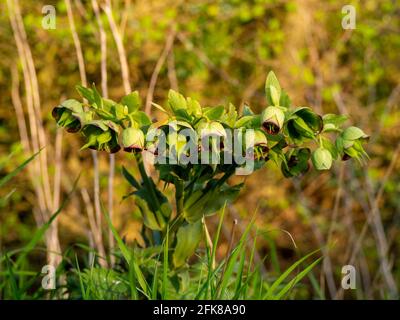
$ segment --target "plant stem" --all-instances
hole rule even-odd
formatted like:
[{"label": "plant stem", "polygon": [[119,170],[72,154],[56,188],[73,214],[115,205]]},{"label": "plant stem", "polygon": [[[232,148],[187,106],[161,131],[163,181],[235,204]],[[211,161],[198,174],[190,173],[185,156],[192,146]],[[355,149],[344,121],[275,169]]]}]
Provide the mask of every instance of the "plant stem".
[{"label": "plant stem", "polygon": [[143,181],[152,198],[153,198],[154,204],[156,208],[160,208],[160,204],[154,189],[154,187],[151,181],[151,180],[147,174],[143,163],[143,158],[141,154],[137,154],[135,155],[138,165],[139,171],[141,175]]},{"label": "plant stem", "polygon": [[175,195],[177,212],[177,216],[180,216],[183,212],[183,199],[184,201],[183,190],[184,190],[183,181],[176,179],[175,184],[175,188],[176,190]]},{"label": "plant stem", "polygon": [[[142,178],[144,184],[150,195],[153,200],[154,207],[150,209],[155,213],[157,219],[160,220],[159,223],[165,219],[162,215],[161,211],[161,207],[155,191],[154,186],[151,180],[147,174],[143,163],[143,158],[141,154],[136,154],[135,156],[138,166],[140,174]],[[153,238],[157,245],[161,244],[161,240],[160,233],[159,231],[154,231],[153,229]]]},{"label": "plant stem", "polygon": [[184,182],[180,180],[176,179],[174,183],[175,187],[175,191],[176,209],[177,213],[175,218],[171,222],[169,225],[169,231],[170,235],[174,235],[176,230],[181,226],[184,221],[183,211],[184,201],[183,203],[184,197]]}]

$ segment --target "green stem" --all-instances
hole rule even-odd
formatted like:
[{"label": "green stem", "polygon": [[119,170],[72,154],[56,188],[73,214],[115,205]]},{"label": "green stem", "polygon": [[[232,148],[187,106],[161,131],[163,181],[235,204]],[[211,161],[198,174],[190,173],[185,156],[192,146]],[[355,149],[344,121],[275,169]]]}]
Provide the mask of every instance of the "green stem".
[{"label": "green stem", "polygon": [[206,187],[206,191],[202,193],[202,195],[198,198],[196,202],[191,205],[194,205],[199,202],[202,198],[206,196],[208,193],[213,192],[218,188],[219,188],[234,174],[235,170],[233,167],[232,169],[226,172],[217,182],[212,188],[207,188],[207,185]]},{"label": "green stem", "polygon": [[[152,199],[154,206],[152,211],[155,213],[156,217],[160,224],[162,224],[164,220],[164,218],[161,212],[161,207],[158,199],[156,194],[154,185],[149,177],[146,172],[143,161],[143,158],[141,154],[136,154],[135,156],[136,158],[139,170],[141,176],[146,189],[147,189],[150,194],[150,196]],[[153,237],[157,244],[160,244],[160,235],[159,231],[153,231]]]},{"label": "green stem", "polygon": [[177,216],[180,216],[183,212],[183,208],[184,192],[183,194],[184,188],[183,181],[176,179],[175,184],[175,188],[176,190],[175,195],[177,212]]},{"label": "green stem", "polygon": [[236,169],[232,169],[228,171],[221,177],[221,178],[217,183],[216,187],[220,187],[234,174],[235,170]]},{"label": "green stem", "polygon": [[140,174],[145,185],[147,190],[149,191],[152,198],[156,207],[156,208],[160,208],[160,204],[150,178],[149,177],[146,172],[143,161],[143,158],[141,154],[136,154],[135,156],[137,161]]},{"label": "green stem", "polygon": [[169,229],[170,234],[174,235],[176,230],[179,228],[184,221],[183,210],[184,204],[183,199],[184,201],[184,182],[180,180],[176,179],[175,180],[174,184],[176,189],[175,191],[176,209],[177,213],[175,218],[173,220],[169,225]]}]

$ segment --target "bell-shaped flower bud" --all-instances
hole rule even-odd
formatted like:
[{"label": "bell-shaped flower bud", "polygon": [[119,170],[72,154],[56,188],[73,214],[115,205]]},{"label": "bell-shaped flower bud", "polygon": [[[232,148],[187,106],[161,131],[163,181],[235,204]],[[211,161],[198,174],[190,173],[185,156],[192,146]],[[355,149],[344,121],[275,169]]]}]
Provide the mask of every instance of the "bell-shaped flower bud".
[{"label": "bell-shaped flower bud", "polygon": [[175,156],[178,160],[180,156],[185,150],[185,148],[187,141],[185,136],[174,132],[175,133],[170,133],[167,137],[167,141],[171,155]]},{"label": "bell-shaped flower bud", "polygon": [[269,134],[274,135],[278,134],[281,130],[283,126],[285,118],[284,112],[278,107],[273,106],[269,106],[262,112],[261,119],[262,128]]},{"label": "bell-shaped flower bud", "polygon": [[204,121],[199,123],[197,127],[197,134],[201,142],[201,149],[205,150],[214,149],[215,153],[224,148],[224,140],[227,136],[226,131],[222,124],[216,121],[208,122]]},{"label": "bell-shaped flower bud", "polygon": [[69,99],[56,106],[52,111],[52,116],[56,121],[58,125],[65,128],[67,132],[74,133],[79,131],[82,127],[82,123],[85,119],[85,114],[82,105],[79,101],[73,99]]},{"label": "bell-shaped flower bud", "polygon": [[365,134],[362,130],[356,127],[352,126],[345,129],[340,136],[336,139],[336,146],[339,151],[342,155],[342,160],[346,161],[351,158],[359,159],[363,157],[369,158],[362,146],[362,144],[368,141],[369,136]]},{"label": "bell-shaped flower bud", "polygon": [[342,137],[344,140],[351,141],[368,139],[370,137],[364,133],[361,129],[357,127],[352,126],[345,129],[342,134]]},{"label": "bell-shaped flower bud", "polygon": [[119,151],[120,147],[118,143],[118,133],[119,131],[118,126],[110,121],[97,120],[93,120],[85,124],[82,130],[82,135],[86,138],[87,142],[81,149],[82,150],[88,148],[95,150],[101,151],[105,151],[109,153],[114,153]]},{"label": "bell-shaped flower bud", "polygon": [[267,144],[267,138],[264,133],[260,130],[254,130],[254,145],[256,146],[260,146],[268,149]]},{"label": "bell-shaped flower bud", "polygon": [[298,149],[293,149],[289,151],[285,154],[285,158],[281,165],[281,170],[285,177],[290,177],[297,176],[304,173],[308,171],[309,167],[308,161],[310,157],[311,153],[309,148],[300,148]]},{"label": "bell-shaped flower bud", "polygon": [[314,166],[317,170],[328,170],[331,168],[332,162],[333,161],[331,153],[327,150],[327,149],[319,147],[321,148],[317,148],[313,153],[311,159]]},{"label": "bell-shaped flower bud", "polygon": [[197,133],[198,133],[200,137],[209,136],[213,136],[226,137],[226,133],[225,129],[222,124],[216,121],[208,122],[203,121],[202,123],[201,121],[197,128]]},{"label": "bell-shaped flower bud", "polygon": [[144,134],[141,129],[131,127],[123,130],[122,135],[122,144],[123,150],[127,152],[131,152],[135,153],[143,151],[145,143],[145,138]]},{"label": "bell-shaped flower bud", "polygon": [[289,118],[287,125],[287,130],[290,137],[295,143],[301,143],[303,140],[312,139],[322,130],[323,126],[323,122],[322,117],[317,114],[309,108],[305,107],[301,107],[294,111]]},{"label": "bell-shaped flower bud", "polygon": [[86,143],[85,145],[81,147],[81,150],[88,148],[95,150],[98,150],[99,148],[97,140],[98,136],[102,134],[103,132],[107,131],[107,127],[103,122],[98,120],[94,120],[86,124],[82,129],[82,133],[83,135],[86,139]]},{"label": "bell-shaped flower bud", "polygon": [[248,152],[250,148],[254,147],[254,158],[261,159],[265,159],[268,154],[269,149],[267,143],[267,138],[265,134],[262,130],[252,130],[245,133],[245,140],[246,152]]}]

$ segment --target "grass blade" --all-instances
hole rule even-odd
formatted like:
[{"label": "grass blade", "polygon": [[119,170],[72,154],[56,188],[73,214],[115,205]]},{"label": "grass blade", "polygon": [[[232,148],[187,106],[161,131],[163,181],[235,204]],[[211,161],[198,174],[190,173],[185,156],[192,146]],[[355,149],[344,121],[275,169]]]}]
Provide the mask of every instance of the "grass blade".
[{"label": "grass blade", "polygon": [[275,299],[279,300],[302,279],[313,269],[315,265],[319,263],[322,259],[322,257],[319,258],[307,267],[301,272],[285,286],[274,298]]},{"label": "grass blade", "polygon": [[0,189],[4,185],[15,176],[24,169],[26,165],[30,163],[41,151],[43,149],[41,149],[26,160],[15,169],[11,172],[2,178],[0,180]]},{"label": "grass blade", "polygon": [[168,274],[168,259],[169,239],[169,224],[167,227],[166,237],[164,242],[164,246],[163,265],[163,272],[162,291],[162,299],[165,300],[167,299],[167,294]]},{"label": "grass blade", "polygon": [[320,251],[320,249],[318,249],[308,254],[302,258],[297,261],[288,268],[271,286],[264,297],[264,299],[269,299],[273,298],[274,292],[278,287],[291,273],[293,271],[302,263],[307,259],[313,255]]},{"label": "grass blade", "polygon": [[105,217],[109,227],[110,228],[120,250],[127,264],[132,267],[139,284],[144,292],[148,297],[149,290],[148,289],[148,285],[143,274],[138,265],[134,254],[132,254],[119,235],[117,231],[113,225],[111,220],[109,216],[106,212],[104,208],[103,204],[101,204],[103,214]]},{"label": "grass blade", "polygon": [[42,238],[45,233],[50,226],[51,224],[61,212],[68,202],[72,193],[75,191],[78,182],[80,178],[79,174],[73,185],[72,189],[68,194],[66,198],[61,205],[56,211],[50,218],[47,222],[42,225],[34,234],[32,238],[29,242],[23,249],[20,256],[18,258],[16,262],[17,266],[21,264],[25,258],[28,253],[34,249],[37,244]]},{"label": "grass blade", "polygon": [[131,185],[132,186],[137,189],[140,189],[141,187],[140,185],[130,172],[123,166],[122,169],[122,173],[125,178]]},{"label": "grass blade", "polygon": [[14,273],[13,269],[12,262],[8,256],[6,252],[5,254],[5,258],[6,266],[8,273],[10,281],[9,280],[10,285],[10,289],[14,300],[18,300],[20,299],[19,288],[18,290],[17,280]]},{"label": "grass blade", "polygon": [[220,282],[219,287],[217,291],[217,296],[219,293],[219,295],[223,293],[227,288],[230,280],[231,279],[233,274],[236,261],[237,258],[240,253],[244,254],[243,250],[244,248],[244,244],[246,243],[247,237],[251,229],[254,224],[256,215],[257,212],[255,212],[251,220],[247,226],[244,232],[239,241],[239,243],[236,248],[232,251],[232,253],[228,259],[228,261],[225,272],[223,272],[222,278]]}]

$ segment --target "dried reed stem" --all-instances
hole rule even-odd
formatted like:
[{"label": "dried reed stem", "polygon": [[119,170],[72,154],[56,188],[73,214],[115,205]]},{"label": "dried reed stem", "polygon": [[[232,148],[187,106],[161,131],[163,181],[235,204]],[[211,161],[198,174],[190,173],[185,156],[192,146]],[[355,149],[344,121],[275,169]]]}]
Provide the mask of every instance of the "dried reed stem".
[{"label": "dried reed stem", "polygon": [[151,104],[153,99],[154,91],[158,76],[165,61],[167,57],[170,52],[174,42],[175,36],[175,28],[172,26],[166,40],[166,42],[162,52],[157,62],[151,77],[149,86],[146,97],[145,109],[145,113],[149,115],[151,114]]},{"label": "dried reed stem", "polygon": [[[17,47],[19,57],[21,61],[22,69],[24,77],[27,103],[27,107],[31,136],[31,143],[23,142],[27,150],[36,152],[42,149],[46,146],[46,137],[41,118],[41,111],[39,87],[33,59],[24,26],[18,0],[13,1],[7,1],[10,21]],[[31,177],[37,196],[40,214],[34,213],[36,221],[39,225],[50,219],[50,213],[54,210],[47,162],[47,151],[43,150],[34,162],[34,172]],[[58,235],[57,222],[55,221],[50,227],[46,234],[47,258],[49,264],[56,266],[61,262],[61,250]],[[22,107],[17,97],[20,94],[14,88],[13,103],[17,113],[21,113]],[[27,134],[23,133],[24,131],[23,118],[20,118],[19,128],[22,130],[23,139],[27,139]],[[34,208],[33,212],[38,212]]]},{"label": "dried reed stem", "polygon": [[[98,243],[99,247],[97,248],[99,252],[104,252],[104,247],[102,237],[101,235],[102,217],[100,205],[100,193],[99,178],[98,157],[96,151],[92,150],[91,152],[93,160],[94,166],[94,198],[97,228],[96,230],[99,234],[95,236],[99,241]],[[70,0],[65,0],[67,11],[68,18],[71,31],[76,52],[81,80],[83,86],[87,86],[87,80],[85,67],[82,49],[78,34],[77,34],[73,15],[72,8]],[[108,263],[104,260],[100,259],[99,262],[102,267],[106,267]]]},{"label": "dried reed stem", "polygon": [[120,62],[121,68],[122,77],[124,89],[126,94],[128,94],[132,91],[129,78],[129,69],[125,51],[123,44],[122,38],[115,21],[112,12],[110,1],[106,0],[106,1],[102,8],[106,14],[111,30],[114,39],[116,44]]},{"label": "dried reed stem", "polygon": [[[102,93],[105,98],[108,98],[107,71],[107,36],[101,18],[100,11],[97,0],[92,0],[92,5],[95,15],[96,19],[99,29],[100,39],[101,61],[101,85]],[[113,192],[114,186],[115,164],[115,158],[114,154],[109,154],[109,163],[108,186],[108,213],[112,222],[113,216]],[[109,255],[111,267],[113,267],[115,260],[113,253],[115,244],[114,241],[114,237],[112,233],[111,229],[109,229],[108,239],[109,241]]]}]

